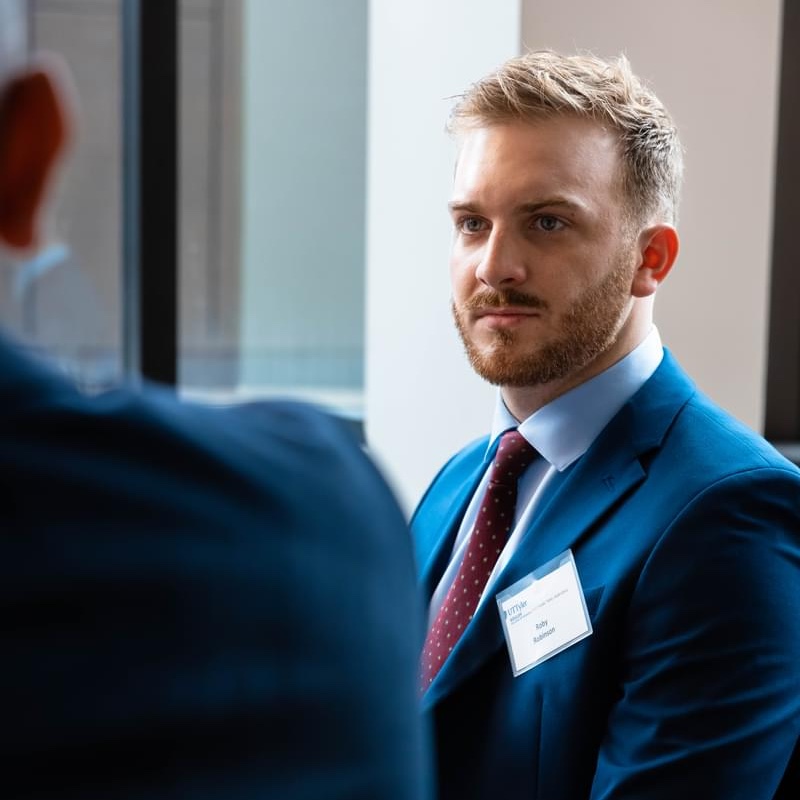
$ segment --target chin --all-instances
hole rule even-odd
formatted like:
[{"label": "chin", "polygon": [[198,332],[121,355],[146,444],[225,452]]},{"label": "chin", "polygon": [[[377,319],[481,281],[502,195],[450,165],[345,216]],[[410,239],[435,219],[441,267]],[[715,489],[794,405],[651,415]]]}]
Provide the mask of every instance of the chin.
[{"label": "chin", "polygon": [[471,366],[478,375],[493,385],[519,388],[541,386],[566,379],[584,369],[597,355],[597,350],[590,348],[580,348],[575,341],[561,340],[540,345],[534,349],[521,352],[510,344],[495,343],[491,346],[477,347],[474,342],[465,342],[465,347]]}]

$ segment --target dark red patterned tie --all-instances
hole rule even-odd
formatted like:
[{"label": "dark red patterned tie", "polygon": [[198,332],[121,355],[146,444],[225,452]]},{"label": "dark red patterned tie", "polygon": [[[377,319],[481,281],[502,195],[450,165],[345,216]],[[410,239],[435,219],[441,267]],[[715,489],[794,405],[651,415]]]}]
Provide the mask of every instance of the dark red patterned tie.
[{"label": "dark red patterned tie", "polygon": [[517,481],[536,455],[536,451],[517,430],[511,430],[502,435],[486,488],[464,556],[454,580],[428,633],[422,654],[420,682],[422,692],[431,684],[470,621],[490,575],[510,533],[514,520],[517,496]]}]

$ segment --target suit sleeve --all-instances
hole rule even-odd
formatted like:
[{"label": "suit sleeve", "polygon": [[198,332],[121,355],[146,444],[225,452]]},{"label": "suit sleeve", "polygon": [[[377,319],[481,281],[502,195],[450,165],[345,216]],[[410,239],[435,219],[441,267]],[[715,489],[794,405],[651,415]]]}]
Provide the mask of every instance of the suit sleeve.
[{"label": "suit sleeve", "polygon": [[800,724],[800,482],[790,470],[764,468],[720,480],[693,499],[666,530],[644,566],[633,593],[621,655],[619,696],[610,713],[591,794],[592,800],[664,800],[690,796],[713,800],[768,800],[775,796],[798,738]]}]

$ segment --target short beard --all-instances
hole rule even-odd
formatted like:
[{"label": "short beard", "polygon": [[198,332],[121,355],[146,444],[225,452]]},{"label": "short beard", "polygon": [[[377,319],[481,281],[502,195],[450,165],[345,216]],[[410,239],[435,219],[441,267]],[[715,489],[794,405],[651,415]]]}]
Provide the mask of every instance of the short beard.
[{"label": "short beard", "polygon": [[466,325],[466,312],[485,307],[517,306],[547,309],[550,305],[540,298],[513,290],[501,292],[486,290],[474,296],[461,306],[452,303],[453,316],[471,365],[477,374],[494,385],[513,387],[537,386],[561,380],[579,371],[608,349],[616,339],[623,320],[623,313],[630,299],[632,271],[628,264],[621,261],[602,281],[586,290],[562,317],[556,339],[539,345],[534,342],[528,351],[515,354],[514,349],[520,338],[517,332],[500,329],[493,331],[494,343],[489,350],[480,350],[469,337]]}]

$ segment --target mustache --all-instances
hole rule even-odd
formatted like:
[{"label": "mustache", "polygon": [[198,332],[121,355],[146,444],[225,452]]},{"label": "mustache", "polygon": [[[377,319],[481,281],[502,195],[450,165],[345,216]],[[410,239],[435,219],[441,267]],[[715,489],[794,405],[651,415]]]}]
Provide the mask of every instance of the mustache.
[{"label": "mustache", "polygon": [[511,306],[545,310],[549,309],[549,304],[541,298],[512,289],[497,291],[489,289],[484,289],[475,294],[459,306],[462,311],[476,311],[488,308],[501,308]]}]

